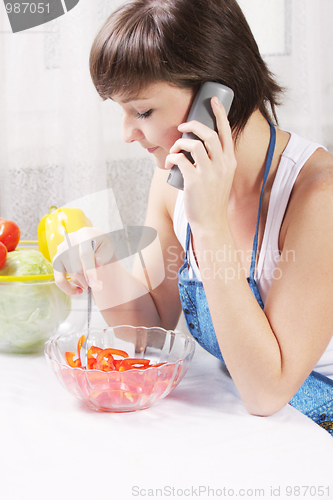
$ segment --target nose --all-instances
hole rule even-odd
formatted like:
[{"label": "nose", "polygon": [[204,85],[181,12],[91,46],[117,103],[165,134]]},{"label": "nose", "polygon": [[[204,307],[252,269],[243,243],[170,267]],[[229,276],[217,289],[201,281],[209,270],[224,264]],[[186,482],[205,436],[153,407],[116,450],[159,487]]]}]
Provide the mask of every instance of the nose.
[{"label": "nose", "polygon": [[140,140],[145,137],[143,133],[138,126],[137,121],[136,123],[135,118],[124,112],[122,120],[122,138],[124,142],[129,143],[136,141],[140,141]]}]

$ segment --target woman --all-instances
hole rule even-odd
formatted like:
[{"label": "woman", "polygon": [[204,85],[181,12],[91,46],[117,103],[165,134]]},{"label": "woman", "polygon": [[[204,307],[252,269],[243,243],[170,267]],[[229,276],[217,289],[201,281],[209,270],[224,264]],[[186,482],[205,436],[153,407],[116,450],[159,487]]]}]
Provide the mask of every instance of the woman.
[{"label": "woman", "polygon": [[[224,361],[248,411],[256,415],[272,415],[290,401],[298,408],[329,430],[332,417],[328,402],[333,399],[333,388],[328,377],[333,378],[333,307],[333,273],[331,262],[333,251],[333,217],[326,216],[333,210],[333,156],[322,147],[277,128],[275,109],[282,91],[263,61],[249,27],[235,0],[133,0],[113,13],[102,28],[92,47],[90,62],[92,78],[98,92],[105,99],[111,98],[123,108],[123,139],[129,143],[137,141],[153,155],[157,167],[151,186],[146,223],[157,230],[164,257],[165,278],[156,289],[148,289],[143,270],[138,264],[130,276],[113,256],[112,266],[103,266],[110,261],[111,244],[106,236],[100,238],[96,252],[97,270],[94,266],[91,248],[82,252],[81,260],[82,272],[72,275],[73,285],[65,280],[65,271],[56,273],[56,283],[68,294],[78,293],[91,284],[97,304],[109,324],[131,323],[175,328],[182,307],[191,333],[207,350]],[[184,123],[197,90],[206,81],[220,82],[234,90],[234,99],[228,118],[221,103],[214,97],[211,102],[217,125],[218,133],[195,121]],[[174,164],[178,165],[184,179],[184,191],[180,191],[167,184],[168,173]],[[100,233],[96,230],[83,229],[72,235],[73,242],[84,241]],[[158,273],[159,259],[152,249],[148,256],[151,275]],[[183,132],[192,132],[202,140],[181,139]],[[113,298],[123,294],[122,305],[112,308]],[[322,401],[322,383],[330,396]],[[323,404],[327,406],[312,416],[313,409]],[[195,163],[190,162],[182,151],[190,152]],[[175,268],[180,268],[178,289]]]}]

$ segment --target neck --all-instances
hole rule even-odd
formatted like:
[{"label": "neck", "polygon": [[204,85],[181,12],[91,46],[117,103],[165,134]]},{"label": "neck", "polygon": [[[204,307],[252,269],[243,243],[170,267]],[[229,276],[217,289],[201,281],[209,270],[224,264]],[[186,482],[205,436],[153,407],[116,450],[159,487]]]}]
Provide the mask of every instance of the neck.
[{"label": "neck", "polygon": [[268,149],[270,140],[270,127],[268,122],[259,111],[255,111],[249,119],[236,144],[236,151],[237,166],[236,170],[230,198],[236,202],[239,200],[247,200],[253,195],[257,196],[261,188],[266,159]]}]

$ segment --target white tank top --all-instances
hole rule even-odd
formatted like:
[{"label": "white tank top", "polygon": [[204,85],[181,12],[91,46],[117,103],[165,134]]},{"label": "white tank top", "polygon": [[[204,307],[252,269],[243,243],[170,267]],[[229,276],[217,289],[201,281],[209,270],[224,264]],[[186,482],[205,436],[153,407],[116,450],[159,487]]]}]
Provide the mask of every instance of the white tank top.
[{"label": "white tank top", "polygon": [[[289,199],[296,179],[302,167],[315,151],[323,146],[300,137],[294,133],[290,133],[290,139],[282,155],[273,184],[270,197],[265,228],[257,265],[255,277],[263,302],[265,303],[269,289],[272,283],[274,275],[280,256],[278,243],[280,230]],[[183,191],[179,191],[175,207],[173,224],[175,233],[181,245],[185,250],[187,222],[183,199]],[[315,371],[333,379],[333,336],[327,348],[315,367]],[[189,253],[190,277],[200,280],[200,273],[193,254],[193,250],[190,243]],[[287,257],[292,259],[294,255],[290,253]]]}]

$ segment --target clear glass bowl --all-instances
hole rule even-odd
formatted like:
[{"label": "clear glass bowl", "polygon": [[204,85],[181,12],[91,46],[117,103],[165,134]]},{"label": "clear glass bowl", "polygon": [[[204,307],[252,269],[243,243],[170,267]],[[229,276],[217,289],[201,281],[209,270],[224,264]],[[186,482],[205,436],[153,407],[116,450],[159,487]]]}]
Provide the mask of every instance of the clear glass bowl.
[{"label": "clear glass bowl", "polygon": [[178,331],[167,331],[161,328],[150,328],[123,325],[112,328],[100,329],[90,328],[88,343],[88,348],[93,345],[103,349],[112,348],[126,351],[131,358],[141,358],[149,359],[152,364],[166,363],[158,367],[150,367],[143,370],[134,368],[124,372],[114,371],[106,372],[94,369],[73,368],[68,365],[65,358],[65,352],[77,352],[77,345],[80,337],[88,333],[84,331],[62,335],[56,339],[52,339],[45,344],[45,354],[48,361],[58,379],[69,392],[92,409],[109,412],[126,412],[135,411],[147,408],[168,395],[180,382],[189,368],[195,349],[195,341],[188,336]]}]

